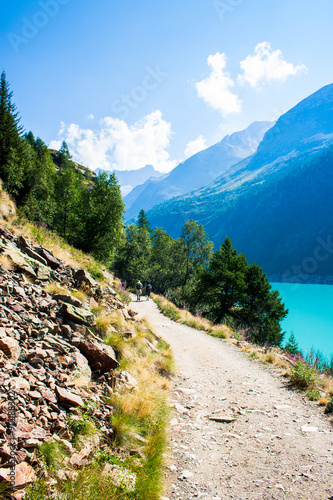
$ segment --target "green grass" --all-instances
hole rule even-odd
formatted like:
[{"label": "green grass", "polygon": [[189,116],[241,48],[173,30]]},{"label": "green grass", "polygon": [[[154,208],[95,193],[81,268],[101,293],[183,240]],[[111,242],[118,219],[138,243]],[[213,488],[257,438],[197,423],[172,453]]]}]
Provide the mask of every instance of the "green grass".
[{"label": "green grass", "polygon": [[64,444],[60,441],[53,441],[48,443],[46,442],[42,443],[39,448],[39,452],[43,459],[46,465],[54,470],[57,470],[63,467],[63,461],[65,456],[68,456],[68,453]]}]

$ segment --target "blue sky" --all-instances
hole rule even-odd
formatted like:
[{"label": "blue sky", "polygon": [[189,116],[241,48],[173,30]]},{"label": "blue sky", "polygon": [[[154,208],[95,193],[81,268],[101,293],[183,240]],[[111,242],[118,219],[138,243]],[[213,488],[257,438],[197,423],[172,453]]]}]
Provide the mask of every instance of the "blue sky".
[{"label": "blue sky", "polygon": [[1,4],[0,35],[0,59],[11,87],[24,126],[53,147],[66,140],[75,159],[91,168],[136,169],[150,162],[158,170],[167,171],[192,154],[219,141],[228,133],[243,129],[256,120],[274,120],[301,100],[323,86],[333,82],[332,67],[333,39],[331,24],[333,17],[332,0],[238,0],[97,0],[12,0]]}]

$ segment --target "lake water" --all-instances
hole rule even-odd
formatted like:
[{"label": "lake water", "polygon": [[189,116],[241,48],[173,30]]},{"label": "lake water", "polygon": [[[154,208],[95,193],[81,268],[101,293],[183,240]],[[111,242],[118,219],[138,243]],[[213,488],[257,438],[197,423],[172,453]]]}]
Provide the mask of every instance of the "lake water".
[{"label": "lake water", "polygon": [[285,320],[281,323],[282,329],[287,332],[284,338],[284,343],[288,340],[290,333],[293,331],[300,349],[305,353],[309,348],[319,349],[323,354],[329,358],[333,353],[333,285],[319,285],[287,283],[271,283],[273,289],[278,290],[286,307],[289,309],[289,313]]}]

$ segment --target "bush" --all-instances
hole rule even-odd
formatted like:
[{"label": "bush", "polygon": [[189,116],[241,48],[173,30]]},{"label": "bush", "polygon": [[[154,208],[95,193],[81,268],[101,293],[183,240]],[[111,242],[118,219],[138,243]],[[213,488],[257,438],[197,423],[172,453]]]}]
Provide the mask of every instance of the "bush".
[{"label": "bush", "polygon": [[290,378],[292,385],[300,389],[313,389],[314,385],[318,378],[318,373],[316,369],[312,366],[308,365],[303,359],[299,359],[292,364],[291,373],[291,378]]}]

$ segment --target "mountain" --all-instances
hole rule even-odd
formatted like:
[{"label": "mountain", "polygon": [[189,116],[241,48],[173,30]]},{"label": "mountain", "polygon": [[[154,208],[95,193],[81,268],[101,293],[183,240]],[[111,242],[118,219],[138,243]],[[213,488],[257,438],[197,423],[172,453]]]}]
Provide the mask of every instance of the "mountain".
[{"label": "mountain", "polygon": [[148,180],[142,185],[135,188],[129,195],[125,196],[124,200],[126,207],[126,221],[138,215],[141,209],[148,210],[154,206],[172,198],[192,191],[200,188],[210,183],[224,172],[226,172],[231,166],[255,152],[266,131],[272,126],[272,122],[255,122],[246,129],[226,136],[218,143],[194,155],[176,167],[169,173],[157,179],[152,179]]},{"label": "mountain", "polygon": [[125,196],[134,188],[138,185],[140,185],[152,177],[155,178],[159,177],[163,175],[162,173],[154,169],[153,165],[146,165],[146,166],[136,170],[126,170],[122,171],[118,170],[111,171],[107,171],[99,168],[94,171],[97,175],[101,172],[105,172],[109,174],[114,173],[116,176],[121,187],[122,195]]},{"label": "mountain", "polygon": [[333,276],[332,254],[333,206],[333,83],[317,91],[279,118],[277,122],[265,135],[257,150],[253,155],[233,166],[225,173],[208,186],[197,191],[169,201],[151,210],[147,214],[152,226],[162,227],[174,237],[178,237],[183,221],[193,218],[203,225],[217,248],[228,234],[235,247],[246,255],[249,261],[259,263],[267,273],[277,279],[287,281],[315,282],[319,276]]}]

